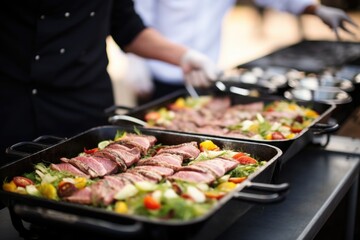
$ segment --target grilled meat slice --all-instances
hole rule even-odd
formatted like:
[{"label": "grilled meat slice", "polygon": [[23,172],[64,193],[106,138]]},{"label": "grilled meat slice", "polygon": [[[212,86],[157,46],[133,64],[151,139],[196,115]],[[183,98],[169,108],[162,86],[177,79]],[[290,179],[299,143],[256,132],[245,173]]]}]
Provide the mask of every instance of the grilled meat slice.
[{"label": "grilled meat slice", "polygon": [[133,172],[126,172],[118,175],[118,176],[126,179],[132,183],[134,184],[138,182],[148,181],[151,182],[157,182],[152,179],[145,176],[139,173]]},{"label": "grilled meat slice", "polygon": [[154,172],[162,176],[163,177],[169,176],[173,174],[174,172],[174,170],[170,168],[160,166],[144,165],[142,166],[136,166],[135,169],[141,169]]},{"label": "grilled meat slice", "polygon": [[93,178],[100,177],[104,176],[106,173],[106,169],[97,161],[91,157],[87,156],[79,156],[70,159],[66,158],[61,158],[60,160],[64,162],[69,163],[80,169],[82,171],[88,174]]},{"label": "grilled meat slice", "polygon": [[109,159],[100,157],[92,156],[92,158],[99,162],[106,170],[106,174],[105,175],[113,174],[117,172],[118,170],[118,165],[113,161]]},{"label": "grilled meat slice", "polygon": [[206,183],[208,184],[214,181],[215,179],[215,178],[212,174],[208,173],[204,173],[193,171],[180,171],[178,172],[177,172],[173,175],[166,178],[169,180],[179,180],[188,182],[199,183]]},{"label": "grilled meat slice", "polygon": [[110,149],[115,152],[116,152],[119,157],[124,161],[127,167],[129,167],[134,164],[139,160],[141,156],[141,152],[140,151],[137,147],[129,148],[120,144],[114,143],[115,144],[111,144],[106,147],[108,150]]},{"label": "grilled meat slice", "polygon": [[109,148],[105,148],[105,149],[100,150],[94,153],[93,156],[95,156],[109,159],[117,164],[119,168],[119,171],[123,171],[122,172],[126,171],[127,167],[125,161],[120,157],[118,153],[113,150]]},{"label": "grilled meat slice", "polygon": [[159,174],[155,172],[138,168],[134,167],[136,168],[131,169],[126,172],[131,173],[137,173],[142,175],[147,178],[152,179],[154,181],[158,182],[162,180],[162,176]]},{"label": "grilled meat slice", "polygon": [[86,187],[84,188],[79,190],[75,192],[75,193],[68,197],[63,198],[63,200],[64,200],[75,203],[90,205],[92,202],[91,192],[92,192],[90,187]]},{"label": "grilled meat slice", "polygon": [[160,149],[159,148],[158,154],[167,153],[173,154],[180,155],[183,157],[183,160],[192,159],[196,158],[199,155],[200,151],[198,147],[196,142],[189,142],[181,144],[178,145],[166,146]]},{"label": "grilled meat slice", "polygon": [[214,176],[215,178],[217,177],[215,173],[208,168],[200,166],[201,165],[192,164],[194,165],[190,165],[182,167],[179,171],[193,171],[206,174],[210,174]]},{"label": "grilled meat slice", "polygon": [[214,173],[217,178],[221,177],[226,174],[225,168],[222,163],[221,160],[215,160],[217,159],[213,160],[202,161],[195,164],[193,165],[199,166],[199,167],[208,169],[213,173]]},{"label": "grilled meat slice", "polygon": [[111,176],[105,176],[104,179],[103,179],[96,183],[92,185],[91,186],[92,193],[91,194],[92,199],[92,203],[98,205],[104,205],[106,206],[112,203],[117,192],[119,191],[127,185],[132,183],[131,182],[124,178],[118,176],[120,175],[113,175]]},{"label": "grilled meat slice", "polygon": [[103,179],[91,185],[91,195],[92,203],[96,205],[101,205],[101,204],[106,206],[110,204],[114,199],[116,192],[109,182],[108,181]]},{"label": "grilled meat slice", "polygon": [[117,143],[122,144],[126,146],[133,147],[137,147],[141,152],[144,156],[149,149],[149,148],[155,144],[157,140],[154,136],[140,135],[133,134],[127,133],[126,135],[119,140],[118,139]]},{"label": "grilled meat slice", "polygon": [[55,164],[51,164],[50,167],[53,170],[62,172],[66,172],[71,174],[75,176],[86,177],[86,178],[90,178],[90,175],[87,174],[82,171],[73,165],[69,163],[63,162],[64,163]]},{"label": "grilled meat slice", "polygon": [[173,170],[177,170],[181,167],[182,163],[182,156],[178,155],[171,154],[167,153],[162,153],[164,154],[158,154],[152,157],[144,159],[142,159],[138,162],[137,166],[149,165],[165,167],[173,169]]}]

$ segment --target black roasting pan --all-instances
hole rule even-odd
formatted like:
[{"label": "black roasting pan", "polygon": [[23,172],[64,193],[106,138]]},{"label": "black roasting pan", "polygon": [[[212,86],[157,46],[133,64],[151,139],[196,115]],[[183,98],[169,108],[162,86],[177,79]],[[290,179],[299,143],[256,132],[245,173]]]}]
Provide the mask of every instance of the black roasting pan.
[{"label": "black roasting pan", "polygon": [[[256,143],[269,144],[279,148],[284,152],[279,162],[284,163],[314,139],[314,135],[321,135],[329,137],[328,133],[336,131],[340,126],[336,123],[329,123],[330,117],[337,105],[324,103],[295,100],[293,101],[302,106],[309,106],[319,113],[320,115],[310,126],[298,134],[295,138],[280,140],[257,140],[245,138],[223,137],[234,140],[243,140]],[[126,113],[116,114],[116,110],[124,108],[120,106],[114,106],[108,109],[107,110],[108,114],[114,114],[109,117],[109,122],[113,124],[123,123],[132,124],[136,123],[136,118],[145,122],[145,116],[149,111],[161,108],[162,107],[166,107],[180,97],[185,97],[189,96],[189,92],[180,90],[164,97],[140,106],[136,108],[128,110],[128,108]],[[274,101],[275,100],[288,100],[279,96],[260,96],[256,97],[246,96],[229,91],[220,91],[215,88],[204,89],[199,91],[199,95],[222,96],[229,96],[231,100],[231,105],[252,103],[261,101],[266,104]],[[127,116],[134,117],[135,122],[128,119]],[[172,132],[178,132],[180,131],[166,130]],[[205,135],[202,132],[201,135]]]},{"label": "black roasting pan", "polygon": [[[240,184],[231,192],[219,201],[217,205],[206,214],[193,220],[183,221],[154,220],[146,217],[118,214],[101,209],[72,203],[54,201],[0,190],[0,200],[9,209],[14,227],[23,235],[27,235],[29,231],[22,225],[22,220],[43,226],[56,226],[57,230],[67,227],[73,227],[84,230],[88,233],[92,232],[106,234],[110,236],[135,237],[143,239],[146,235],[147,239],[185,239],[194,236],[196,232],[202,232],[202,236],[211,239],[217,234],[212,232],[224,228],[227,221],[233,221],[240,215],[239,211],[247,211],[253,203],[251,199],[260,202],[283,200],[282,192],[289,187],[286,183],[278,185],[268,184],[272,181],[276,161],[281,156],[282,152],[279,148],[269,145],[238,140],[196,135],[183,133],[177,133],[139,127],[138,129],[144,134],[156,136],[158,143],[169,144],[178,144],[190,141],[195,141],[199,143],[207,139],[211,140],[221,148],[225,147],[233,149],[240,149],[251,154],[267,163],[245,181]],[[58,163],[61,156],[72,157],[83,151],[84,147],[88,149],[96,147],[98,142],[114,138],[117,130],[124,130],[128,132],[135,132],[134,128],[129,126],[115,126],[111,125],[93,128],[80,134],[6,165],[0,168],[0,181],[3,182],[13,177],[33,170],[34,164],[41,162],[48,163]],[[251,190],[252,186],[272,194],[267,194],[259,198]],[[218,225],[219,221],[224,223],[216,228],[210,224]],[[239,198],[246,201],[236,202]]]}]

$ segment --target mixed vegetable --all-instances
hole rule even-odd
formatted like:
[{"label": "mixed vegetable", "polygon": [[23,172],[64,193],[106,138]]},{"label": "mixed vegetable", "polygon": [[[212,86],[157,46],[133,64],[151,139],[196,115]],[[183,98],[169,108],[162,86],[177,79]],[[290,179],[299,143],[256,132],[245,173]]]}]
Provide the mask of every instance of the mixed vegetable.
[{"label": "mixed vegetable", "polygon": [[[319,117],[318,113],[309,107],[302,106],[292,101],[278,100],[265,105],[263,103],[255,104],[257,108],[245,107],[252,104],[241,104],[225,107],[222,109],[217,108],[212,109],[212,101],[215,99],[208,96],[202,96],[198,99],[194,99],[190,97],[183,98],[179,98],[173,103],[166,107],[149,111],[144,117],[147,122],[149,127],[158,127],[167,129],[191,132],[207,133],[208,129],[211,128],[211,133],[217,135],[246,138],[261,140],[276,140],[291,139],[295,137],[306,128],[310,126],[313,121]],[[201,122],[198,118],[202,118]]]},{"label": "mixed vegetable", "polygon": [[[226,149],[221,149],[209,139],[198,144],[200,151],[197,157],[183,163],[184,166],[190,166],[199,162],[220,157],[237,161],[237,166],[233,169],[209,184],[189,182],[176,180],[171,181],[165,178],[156,183],[145,181],[140,181],[126,186],[116,193],[114,197],[115,201],[108,205],[104,206],[94,204],[93,207],[100,207],[120,214],[139,215],[146,216],[151,218],[188,220],[202,215],[209,211],[219,200],[245,180],[261,166],[266,163],[263,161],[259,161],[248,154],[244,152]],[[92,179],[73,175],[67,172],[57,171],[52,169],[44,163],[39,163],[34,166],[34,171],[27,173],[22,176],[16,176],[9,180],[4,182],[2,187],[5,191],[45,198],[57,201],[66,201],[68,197],[73,195],[80,191],[97,183],[102,179],[96,178]],[[97,148],[89,149],[84,148],[84,152],[80,153],[79,155],[91,154],[104,148],[108,145],[114,142],[126,133],[118,134],[114,140],[108,140],[100,142]],[[149,149],[148,154],[143,156],[143,158],[152,157],[162,146],[158,144]]]}]

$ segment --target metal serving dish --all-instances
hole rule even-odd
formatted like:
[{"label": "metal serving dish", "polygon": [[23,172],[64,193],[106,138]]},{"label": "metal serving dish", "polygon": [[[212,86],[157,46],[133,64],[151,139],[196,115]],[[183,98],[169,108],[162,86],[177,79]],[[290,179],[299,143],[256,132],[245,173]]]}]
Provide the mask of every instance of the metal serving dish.
[{"label": "metal serving dish", "polygon": [[[235,138],[226,136],[226,138],[234,140],[243,140],[256,143],[269,144],[280,148],[283,152],[280,162],[283,163],[293,156],[312,140],[314,135],[325,134],[333,132],[339,128],[338,124],[328,124],[328,121],[332,112],[335,108],[335,104],[328,104],[316,102],[311,102],[312,108],[320,114],[317,120],[313,122],[310,126],[298,134],[295,138],[280,140],[257,140],[245,138]],[[115,124],[121,123],[136,124],[143,124],[145,120],[145,115],[151,110],[158,109],[162,107],[166,107],[180,97],[186,97],[190,95],[185,91],[178,91],[149,103],[143,105],[128,112],[127,115],[114,115],[109,118],[110,123]],[[222,91],[207,89],[208,90],[199,91],[200,95],[221,96],[228,96],[231,100],[231,105],[252,103],[261,101],[266,104],[274,101],[275,100],[284,100],[284,98],[272,96],[265,96],[255,97],[245,96],[242,94],[238,94],[235,92],[226,90]],[[310,106],[309,102],[299,100],[294,102],[300,105],[305,106]],[[112,113],[116,108],[116,106],[107,110]],[[179,131],[166,130],[172,132],[177,132]]]},{"label": "metal serving dish", "polygon": [[[158,143],[169,144],[178,144],[191,141],[201,142],[206,139],[211,140],[221,148],[226,147],[233,149],[240,149],[268,162],[227,195],[220,200],[216,206],[207,213],[198,218],[187,221],[159,219],[151,219],[146,217],[118,214],[101,209],[72,203],[49,200],[0,190],[0,201],[9,208],[10,213],[14,227],[23,235],[28,235],[29,230],[25,229],[22,220],[47,226],[56,226],[57,230],[60,226],[73,227],[93,233],[100,232],[111,236],[134,237],[153,239],[166,239],[170,237],[174,239],[185,239],[204,228],[209,228],[209,233],[214,234],[211,229],[215,229],[210,220],[222,215],[224,225],[232,216],[224,217],[220,212],[229,212],[226,206],[228,202],[239,198],[247,200],[273,200],[277,201],[283,197],[277,193],[270,194],[268,198],[252,196],[247,193],[240,192],[251,186],[277,192],[287,189],[288,185],[276,185],[256,184],[255,181],[262,183],[270,183],[273,177],[276,160],[281,156],[281,150],[270,145],[220,138],[162,131],[153,129],[144,129],[140,127],[139,129],[143,134],[156,136]],[[35,153],[0,168],[0,181],[3,182],[7,179],[32,171],[34,164],[41,162],[50,163],[57,163],[62,156],[72,157],[83,151],[84,147],[91,148],[96,147],[98,142],[109,139],[113,139],[117,130],[123,130],[129,132],[134,132],[133,127],[125,126],[104,126],[94,128]],[[245,211],[251,206],[240,201],[236,207]],[[230,209],[230,212],[236,213],[237,209]],[[234,208],[234,201],[230,205]]]},{"label": "metal serving dish", "polygon": [[297,88],[291,89],[285,92],[284,95],[287,99],[293,100],[297,100],[317,102],[331,104],[338,104],[336,105],[350,103],[352,100],[351,96],[346,92],[338,88],[332,87],[319,87],[315,89],[311,89],[301,87]]},{"label": "metal serving dish", "polygon": [[239,67],[227,70],[223,72],[219,79],[222,82],[231,84],[234,86],[238,86],[238,84],[242,84],[251,88],[255,87],[264,91],[262,92],[275,93],[281,91],[287,87],[288,79],[294,76],[298,76],[299,74],[298,70],[277,66],[268,66],[264,67],[248,67],[250,68]]},{"label": "metal serving dish", "polygon": [[291,78],[288,83],[290,87],[295,88],[304,88],[312,90],[316,90],[320,88],[327,87],[333,87],[348,92],[350,92],[354,90],[354,86],[352,82],[350,80],[337,77],[329,75],[308,75],[301,78]]}]

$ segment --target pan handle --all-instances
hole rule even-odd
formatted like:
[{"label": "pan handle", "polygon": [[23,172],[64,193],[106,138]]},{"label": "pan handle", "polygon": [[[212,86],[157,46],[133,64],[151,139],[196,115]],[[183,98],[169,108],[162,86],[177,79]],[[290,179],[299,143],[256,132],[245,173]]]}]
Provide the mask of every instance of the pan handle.
[{"label": "pan handle", "polygon": [[[19,142],[7,148],[6,147],[5,153],[19,157],[26,157],[34,153],[45,149],[49,147],[50,146],[45,144],[34,142]],[[26,148],[31,149],[30,151],[18,150],[21,148]]]},{"label": "pan handle", "polygon": [[336,132],[339,128],[340,127],[338,123],[333,123],[329,124],[323,123],[317,123],[310,127],[310,128],[313,132],[314,135],[318,135],[331,133]]},{"label": "pan handle", "polygon": [[109,117],[108,121],[112,124],[116,124],[119,121],[125,121],[137,124],[145,127],[147,124],[146,122],[134,117],[126,115],[115,115],[110,117]]},{"label": "pan handle", "polygon": [[90,217],[81,216],[77,215],[40,207],[33,207],[17,204],[13,206],[14,212],[24,220],[30,222],[35,221],[53,223],[59,224],[64,224],[70,227],[80,228],[87,231],[91,230],[98,233],[107,234],[114,236],[114,235],[125,238],[130,237],[139,236],[143,232],[144,226],[140,221],[136,221],[132,224],[120,224],[99,219],[95,219]]},{"label": "pan handle", "polygon": [[239,200],[257,203],[273,203],[281,201],[285,198],[286,193],[290,186],[288,183],[274,184],[261,183],[249,182],[246,188],[252,190],[265,192],[267,193],[262,193],[238,192],[233,195],[233,199]]},{"label": "pan handle", "polygon": [[260,183],[250,182],[247,187],[247,188],[255,190],[265,191],[270,192],[283,192],[288,190],[290,186],[289,183],[274,184]]},{"label": "pan handle", "polygon": [[33,142],[40,143],[46,145],[51,146],[64,141],[66,138],[54,136],[52,135],[43,135],[33,140]]},{"label": "pan handle", "polygon": [[238,192],[233,195],[233,198],[237,200],[246,201],[254,203],[260,203],[264,204],[265,203],[273,203],[282,201],[285,197],[283,194],[276,193],[266,194],[259,194],[243,192]]},{"label": "pan handle", "polygon": [[[53,145],[61,142],[65,140],[65,138],[58,137],[50,135],[44,135],[37,138],[32,141],[27,141],[21,142],[14,144],[6,149],[5,152],[8,154],[13,155],[19,157],[26,157],[34,153],[45,149]],[[23,149],[28,149],[27,151]]]}]

